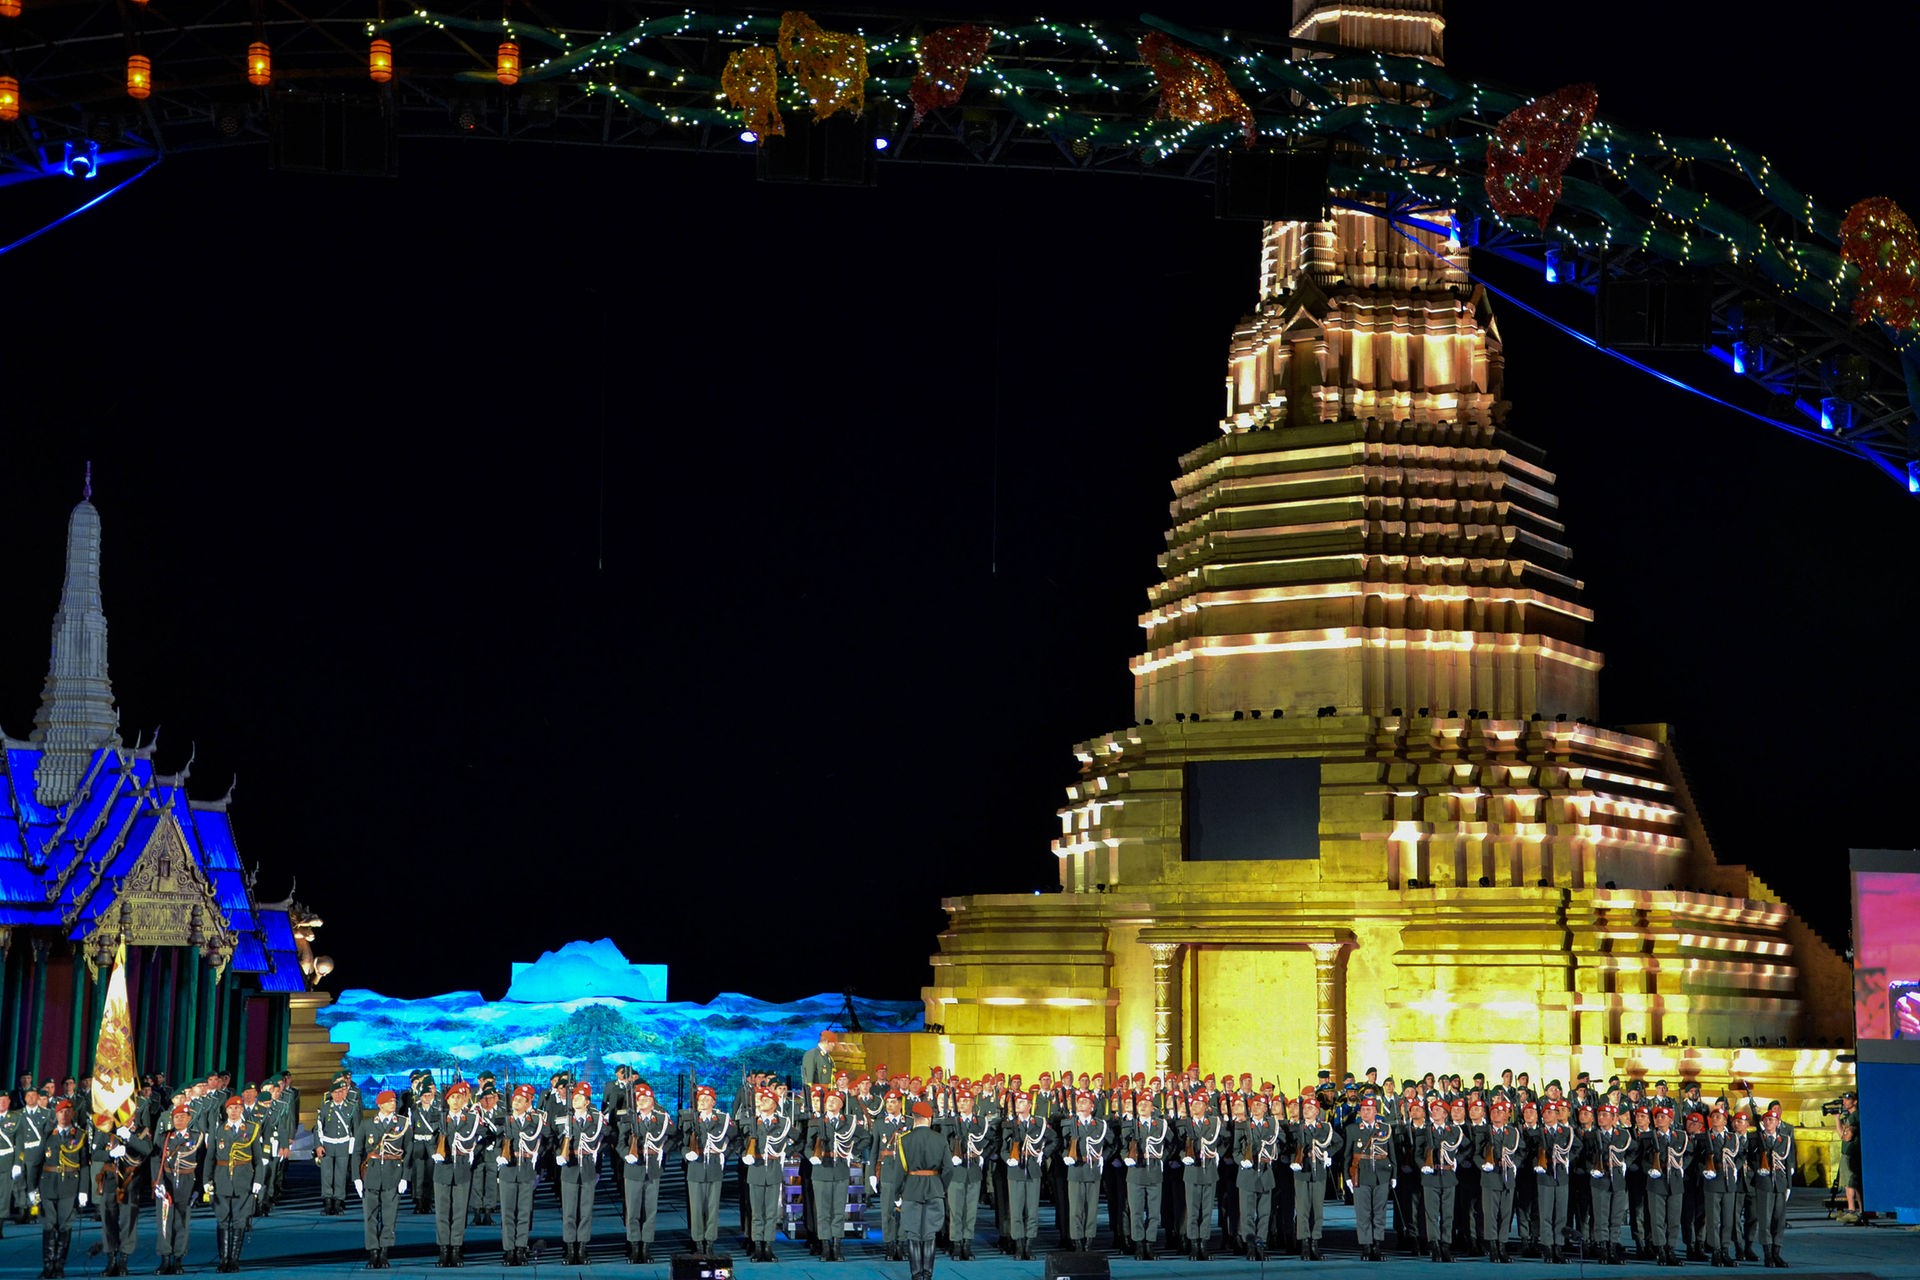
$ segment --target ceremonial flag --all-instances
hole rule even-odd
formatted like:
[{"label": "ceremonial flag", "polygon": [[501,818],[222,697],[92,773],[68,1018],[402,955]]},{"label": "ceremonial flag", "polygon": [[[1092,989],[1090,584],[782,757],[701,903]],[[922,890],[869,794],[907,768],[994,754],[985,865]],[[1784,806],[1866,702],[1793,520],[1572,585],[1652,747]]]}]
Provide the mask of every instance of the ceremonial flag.
[{"label": "ceremonial flag", "polygon": [[108,986],[93,1057],[92,1110],[96,1122],[103,1116],[110,1118],[112,1127],[132,1124],[139,1081],[135,1058],[125,971],[125,944],[123,940],[118,946]]}]

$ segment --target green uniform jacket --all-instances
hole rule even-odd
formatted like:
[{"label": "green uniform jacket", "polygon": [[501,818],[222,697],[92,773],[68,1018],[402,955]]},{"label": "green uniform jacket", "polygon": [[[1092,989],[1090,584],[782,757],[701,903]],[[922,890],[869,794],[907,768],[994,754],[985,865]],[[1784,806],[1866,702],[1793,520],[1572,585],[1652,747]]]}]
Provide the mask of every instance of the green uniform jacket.
[{"label": "green uniform jacket", "polygon": [[900,1194],[905,1203],[922,1203],[944,1200],[948,1164],[949,1144],[928,1125],[919,1125],[897,1139],[895,1148],[907,1173]]}]

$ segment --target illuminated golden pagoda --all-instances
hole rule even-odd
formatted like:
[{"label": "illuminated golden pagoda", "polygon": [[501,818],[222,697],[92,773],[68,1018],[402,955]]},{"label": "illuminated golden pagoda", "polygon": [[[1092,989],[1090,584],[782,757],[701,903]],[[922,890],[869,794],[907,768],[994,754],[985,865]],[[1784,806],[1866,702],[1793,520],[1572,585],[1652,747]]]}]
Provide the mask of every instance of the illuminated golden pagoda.
[{"label": "illuminated golden pagoda", "polygon": [[[1265,224],[1257,308],[1233,332],[1221,434],[1180,458],[1159,582],[1150,589],[1134,671],[1136,724],[1083,742],[1054,845],[1061,893],[954,897],[924,1000],[936,1035],[925,1051],[957,1071],[1168,1071],[1193,1061],[1291,1085],[1319,1071],[1529,1070],[1538,1082],[1578,1072],[1699,1079],[1710,1095],[1736,1077],[1795,1106],[1831,1097],[1852,1072],[1835,1058],[1852,1033],[1847,965],[1755,875],[1715,859],[1664,725],[1597,728],[1599,655],[1584,643],[1589,621],[1543,452],[1506,431],[1500,335],[1484,292],[1465,275],[1469,252],[1362,212],[1337,210],[1328,221]],[[1296,0],[1295,35],[1439,59],[1439,0],[1350,7]]]}]

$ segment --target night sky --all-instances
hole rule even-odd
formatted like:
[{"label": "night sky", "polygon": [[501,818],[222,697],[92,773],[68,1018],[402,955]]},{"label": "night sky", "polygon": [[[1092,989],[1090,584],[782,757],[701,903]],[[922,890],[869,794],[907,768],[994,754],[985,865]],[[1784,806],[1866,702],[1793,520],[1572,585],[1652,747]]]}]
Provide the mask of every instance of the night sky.
[{"label": "night sky", "polygon": [[[927,978],[945,894],[1053,888],[1050,839],[1076,741],[1130,722],[1131,656],[1178,456],[1216,433],[1227,337],[1255,300],[1257,227],[1213,220],[1211,188],[1161,180],[883,165],[876,190],[815,190],[755,183],[751,155],[676,157],[476,142],[410,145],[396,182],[273,175],[259,148],[177,159],[89,215],[0,260],[1,502],[9,535],[0,726],[24,737],[38,701],[68,511],[90,458],[105,532],[104,592],[125,739],[160,728],[163,770],[197,750],[191,791],[217,799],[237,772],[234,826],[270,900],[296,875],[343,985],[403,995],[506,988],[510,965],[575,938],[615,937],[632,960],[668,963],[674,999],[738,990],[778,1000],[854,984],[864,995],[912,999]],[[1839,947],[1846,946],[1845,850],[1915,844],[1905,805],[1917,703],[1907,615],[1920,506],[1874,470],[1658,384],[1502,307],[1513,430],[1548,449],[1603,652],[1602,719],[1671,722],[1720,859],[1753,865]],[[1816,34],[1757,20],[1749,5],[1600,6],[1562,22],[1535,4],[1457,4],[1449,18],[1449,65],[1459,75],[1531,93],[1594,80],[1604,115],[1628,126],[1744,140],[1833,209],[1879,194],[1920,212],[1920,186],[1900,149],[1912,85],[1879,72],[1886,31],[1868,7],[1828,6]],[[1286,6],[1192,6],[1169,15],[1191,25],[1282,32]],[[1487,261],[1494,280],[1578,320],[1591,304]],[[0,240],[60,190],[0,189]],[[1704,356],[1666,366],[1718,394],[1745,394]]]}]

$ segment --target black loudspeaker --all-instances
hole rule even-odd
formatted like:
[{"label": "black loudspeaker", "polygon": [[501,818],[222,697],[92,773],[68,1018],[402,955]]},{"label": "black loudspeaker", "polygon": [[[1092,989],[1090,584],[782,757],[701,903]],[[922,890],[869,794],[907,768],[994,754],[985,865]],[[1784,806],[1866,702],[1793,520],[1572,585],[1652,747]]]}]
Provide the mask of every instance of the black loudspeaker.
[{"label": "black loudspeaker", "polygon": [[1706,282],[1684,279],[1656,282],[1640,280],[1605,281],[1599,292],[1598,307],[1599,336],[1603,346],[1618,348],[1702,349],[1712,342],[1711,288]]},{"label": "black loudspeaker", "polygon": [[393,176],[397,170],[393,125],[377,99],[343,95],[275,95],[270,100],[271,166],[282,171],[338,174],[353,176]]},{"label": "black loudspeaker", "polygon": [[1327,149],[1297,150],[1247,150],[1230,144],[1216,169],[1216,217],[1241,220],[1313,221],[1324,218],[1328,195],[1330,153]]},{"label": "black loudspeaker", "polygon": [[1704,349],[1712,342],[1711,295],[1708,285],[1698,281],[1678,280],[1666,283],[1660,330],[1655,337],[1663,347]]},{"label": "black loudspeaker", "polygon": [[842,114],[815,123],[803,115],[786,118],[786,135],[769,137],[758,147],[757,176],[762,181],[816,183],[825,185],[874,186],[877,174],[877,151],[874,144],[875,132],[872,117],[858,119]]},{"label": "black loudspeaker", "polygon": [[1107,1256],[1099,1253],[1069,1252],[1050,1252],[1044,1255],[1042,1280],[1109,1280],[1110,1271]]},{"label": "black loudspeaker", "polygon": [[1602,345],[1610,348],[1627,347],[1638,348],[1654,346],[1652,285],[1648,281],[1620,280],[1606,282],[1599,291],[1598,306],[1599,337]]},{"label": "black loudspeaker", "polygon": [[733,1280],[733,1263],[730,1254],[712,1254],[674,1253],[670,1260],[670,1280]]}]

